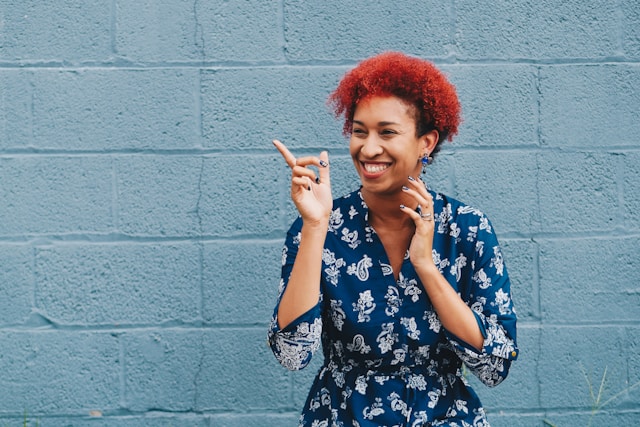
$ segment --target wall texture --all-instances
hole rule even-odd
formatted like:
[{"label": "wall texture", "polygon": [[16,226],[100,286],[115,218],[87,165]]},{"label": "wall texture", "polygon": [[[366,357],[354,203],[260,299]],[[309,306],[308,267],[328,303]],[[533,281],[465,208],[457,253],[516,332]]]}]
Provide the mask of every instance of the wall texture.
[{"label": "wall texture", "polygon": [[635,0],[447,0],[345,1],[329,0],[0,0],[0,425],[22,426],[25,410],[31,426],[294,426],[310,381],[321,360],[303,372],[291,374],[278,365],[265,344],[267,325],[276,294],[281,244],[295,213],[288,199],[288,171],[269,141],[280,137],[298,154],[330,149],[336,196],[357,186],[340,126],[326,109],[325,98],[343,73],[360,59],[391,48],[436,61],[458,87],[466,118],[458,138],[442,152],[428,175],[431,186],[480,208],[491,217],[503,243],[521,320],[518,334],[522,353],[508,380],[495,390],[477,386],[495,427],[640,425],[640,387],[629,389],[640,382],[640,4]]}]

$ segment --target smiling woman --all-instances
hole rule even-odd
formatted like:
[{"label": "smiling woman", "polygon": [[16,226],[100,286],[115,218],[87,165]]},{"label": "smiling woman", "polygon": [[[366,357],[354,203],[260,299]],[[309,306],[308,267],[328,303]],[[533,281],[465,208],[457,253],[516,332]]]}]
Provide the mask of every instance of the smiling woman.
[{"label": "smiling woman", "polygon": [[438,141],[438,132],[434,130],[417,137],[414,108],[401,99],[394,96],[370,96],[360,102],[354,114],[350,144],[350,153],[362,183],[362,191],[393,195],[399,194],[408,177],[419,175],[421,165],[418,160],[425,154],[430,155]]},{"label": "smiling woman", "polygon": [[360,102],[367,97],[378,96],[384,97],[393,96],[405,102],[410,109],[415,123],[417,136],[421,136],[433,129],[437,129],[440,135],[440,141],[451,140],[457,132],[460,121],[460,106],[455,88],[437,68],[430,62],[395,52],[388,52],[368,59],[346,74],[329,98],[329,102],[333,107],[337,116],[344,116],[343,132],[347,135],[351,133],[356,108],[360,106]]},{"label": "smiling woman", "polygon": [[[330,99],[337,115],[344,115],[344,132],[350,136],[350,153],[361,182],[359,190],[333,201],[328,153],[297,158],[279,141],[273,141],[292,171],[291,196],[300,214],[286,236],[279,296],[269,331],[270,347],[282,365],[293,370],[304,368],[322,344],[325,362],[314,381],[300,419],[300,426],[489,426],[482,405],[462,375],[463,363],[487,385],[495,386],[507,376],[511,362],[517,357],[516,318],[510,295],[510,283],[496,235],[487,217],[477,210],[443,194],[432,191],[419,176],[421,170],[437,152],[441,143],[456,134],[461,112],[455,90],[436,67],[426,61],[391,52],[365,60],[344,77]],[[318,178],[310,167],[319,168]]]}]

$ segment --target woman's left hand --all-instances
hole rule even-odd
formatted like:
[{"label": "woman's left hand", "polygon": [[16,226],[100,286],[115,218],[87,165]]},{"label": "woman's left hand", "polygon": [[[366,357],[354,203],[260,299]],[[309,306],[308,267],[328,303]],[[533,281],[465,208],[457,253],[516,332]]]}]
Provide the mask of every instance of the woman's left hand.
[{"label": "woman's left hand", "polygon": [[421,180],[410,177],[406,185],[403,189],[406,193],[416,200],[419,207],[415,210],[407,206],[402,207],[403,212],[413,219],[415,226],[415,233],[411,241],[409,249],[409,254],[411,262],[416,269],[421,267],[429,269],[435,266],[432,255],[433,239],[435,226],[434,215],[433,198]]}]

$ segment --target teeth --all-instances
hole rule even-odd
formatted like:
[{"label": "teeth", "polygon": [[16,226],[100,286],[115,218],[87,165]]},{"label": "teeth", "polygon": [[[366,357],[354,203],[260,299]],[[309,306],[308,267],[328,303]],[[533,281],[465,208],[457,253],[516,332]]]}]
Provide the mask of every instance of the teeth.
[{"label": "teeth", "polygon": [[380,172],[388,168],[388,164],[364,164],[365,170],[370,173],[375,173]]}]

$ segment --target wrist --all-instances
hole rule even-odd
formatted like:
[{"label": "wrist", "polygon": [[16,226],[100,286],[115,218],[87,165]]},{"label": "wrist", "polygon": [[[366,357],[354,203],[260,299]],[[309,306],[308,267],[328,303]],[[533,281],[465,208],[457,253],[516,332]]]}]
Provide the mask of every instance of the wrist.
[{"label": "wrist", "polygon": [[326,231],[329,223],[330,215],[323,215],[318,218],[306,218],[302,217],[303,223],[303,227],[307,227],[311,229],[322,229]]},{"label": "wrist", "polygon": [[304,233],[310,233],[317,234],[315,233],[324,234],[328,231],[329,218],[328,220],[328,216],[326,219],[312,220],[304,220],[303,218],[302,231]]}]

